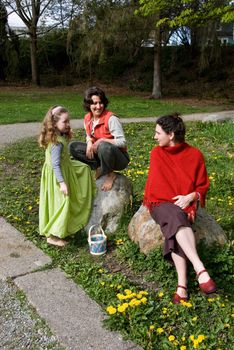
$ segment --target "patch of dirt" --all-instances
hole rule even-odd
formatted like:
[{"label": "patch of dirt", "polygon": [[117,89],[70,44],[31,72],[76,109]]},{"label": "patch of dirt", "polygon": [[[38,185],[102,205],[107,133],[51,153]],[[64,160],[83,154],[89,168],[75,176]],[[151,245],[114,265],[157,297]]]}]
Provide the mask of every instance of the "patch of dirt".
[{"label": "patch of dirt", "polygon": [[144,272],[140,273],[136,273],[124,262],[119,261],[119,260],[116,255],[116,253],[113,247],[113,245],[108,242],[108,254],[106,254],[103,258],[103,267],[104,267],[112,274],[120,272],[121,273],[132,283],[137,286],[141,289],[146,289],[157,292],[159,288],[155,281],[147,281],[145,277],[146,277],[146,273]]}]

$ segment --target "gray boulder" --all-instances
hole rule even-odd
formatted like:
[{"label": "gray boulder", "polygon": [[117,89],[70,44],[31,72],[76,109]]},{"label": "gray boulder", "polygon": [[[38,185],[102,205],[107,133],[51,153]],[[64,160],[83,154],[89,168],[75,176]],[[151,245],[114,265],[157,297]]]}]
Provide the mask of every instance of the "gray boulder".
[{"label": "gray boulder", "polygon": [[[128,227],[128,232],[129,236],[134,242],[139,244],[140,251],[147,254],[156,247],[163,245],[164,239],[159,225],[155,223],[146,207],[142,205],[139,209],[134,215],[131,220]],[[193,228],[197,242],[203,239],[207,245],[211,245],[213,242],[217,242],[222,246],[227,240],[226,235],[222,229],[210,214],[207,213],[205,209],[199,207],[197,214],[196,222],[193,226]]]},{"label": "gray boulder", "polygon": [[125,209],[130,202],[132,195],[132,185],[130,181],[123,175],[117,174],[114,184],[111,190],[106,192],[101,190],[101,187],[104,181],[104,177],[100,177],[100,178],[96,180],[97,194],[94,201],[93,206],[92,212],[88,223],[85,229],[88,233],[90,227],[93,225],[101,225],[106,233],[113,233],[116,231],[120,221]]},{"label": "gray boulder", "polygon": [[203,123],[208,122],[222,123],[226,121],[230,121],[231,120],[231,116],[219,114],[211,114],[207,115],[207,116],[203,118]]}]

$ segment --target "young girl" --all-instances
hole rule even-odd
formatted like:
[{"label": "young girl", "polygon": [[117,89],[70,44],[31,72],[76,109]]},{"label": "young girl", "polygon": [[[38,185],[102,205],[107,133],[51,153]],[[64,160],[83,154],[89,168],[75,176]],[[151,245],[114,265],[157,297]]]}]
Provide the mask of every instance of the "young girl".
[{"label": "young girl", "polygon": [[67,145],[72,136],[72,131],[70,125],[69,115],[67,109],[61,106],[56,106],[49,109],[44,119],[41,133],[39,139],[40,146],[45,148],[45,161],[42,171],[40,191],[39,220],[39,229],[40,235],[46,236],[49,244],[59,246],[63,246],[68,242],[63,239],[73,235],[87,224],[92,205],[92,200],[95,190],[94,183],[89,166],[78,161],[72,161],[69,156]]}]

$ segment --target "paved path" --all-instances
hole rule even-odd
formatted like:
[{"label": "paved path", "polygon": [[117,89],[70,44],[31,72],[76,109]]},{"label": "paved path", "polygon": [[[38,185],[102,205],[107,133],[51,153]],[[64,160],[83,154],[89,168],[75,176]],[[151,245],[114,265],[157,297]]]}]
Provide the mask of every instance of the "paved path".
[{"label": "paved path", "polygon": [[[68,278],[62,270],[48,267],[51,262],[50,258],[37,248],[30,242],[16,229],[6,222],[4,218],[0,218],[0,282],[6,281],[8,278],[12,279],[17,287],[21,289],[25,293],[29,303],[35,308],[39,316],[45,319],[52,332],[56,337],[60,344],[68,350],[140,350],[140,347],[129,341],[123,341],[121,335],[115,332],[110,332],[102,327],[102,323],[104,316],[101,309],[98,304],[89,298],[81,288]],[[20,139],[38,135],[40,130],[40,123],[28,123],[26,124],[17,124],[0,126],[0,147],[3,147]],[[234,111],[224,111],[226,112],[185,115],[183,119],[187,121],[191,120],[211,120],[227,118],[234,120]],[[149,118],[120,119],[124,123],[140,122],[144,121],[155,122],[156,118],[153,117]],[[73,128],[77,128],[82,127],[82,120],[72,120],[71,124]],[[11,345],[2,347],[0,339],[0,349],[12,349]],[[46,265],[48,269],[43,269]],[[16,350],[18,346],[13,346]]]},{"label": "paved path", "polygon": [[[0,125],[0,148],[7,144],[12,143],[20,139],[39,135],[40,131],[41,123],[36,122],[34,123],[21,123],[5,125]],[[234,111],[222,111],[224,112],[210,113],[196,113],[188,115],[184,115],[183,118],[185,121],[206,120],[214,120],[232,119],[234,122]],[[148,122],[156,122],[156,117],[143,117],[141,118],[121,118],[121,122],[125,123]],[[77,119],[71,121],[72,128],[79,128],[83,127],[83,122],[81,119]]]}]

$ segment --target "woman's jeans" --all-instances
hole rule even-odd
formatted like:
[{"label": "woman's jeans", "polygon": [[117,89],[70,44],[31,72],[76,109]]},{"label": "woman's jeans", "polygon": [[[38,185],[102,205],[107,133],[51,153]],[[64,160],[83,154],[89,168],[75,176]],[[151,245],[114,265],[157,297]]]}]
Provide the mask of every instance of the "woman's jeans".
[{"label": "woman's jeans", "polygon": [[69,152],[73,158],[87,164],[94,170],[100,167],[101,169],[101,175],[107,174],[115,170],[122,170],[126,168],[130,160],[128,153],[123,151],[116,146],[108,142],[103,142],[98,146],[97,153],[94,154],[94,158],[92,159],[87,158],[86,153],[87,144],[83,142],[78,141],[74,141],[69,144]]}]

